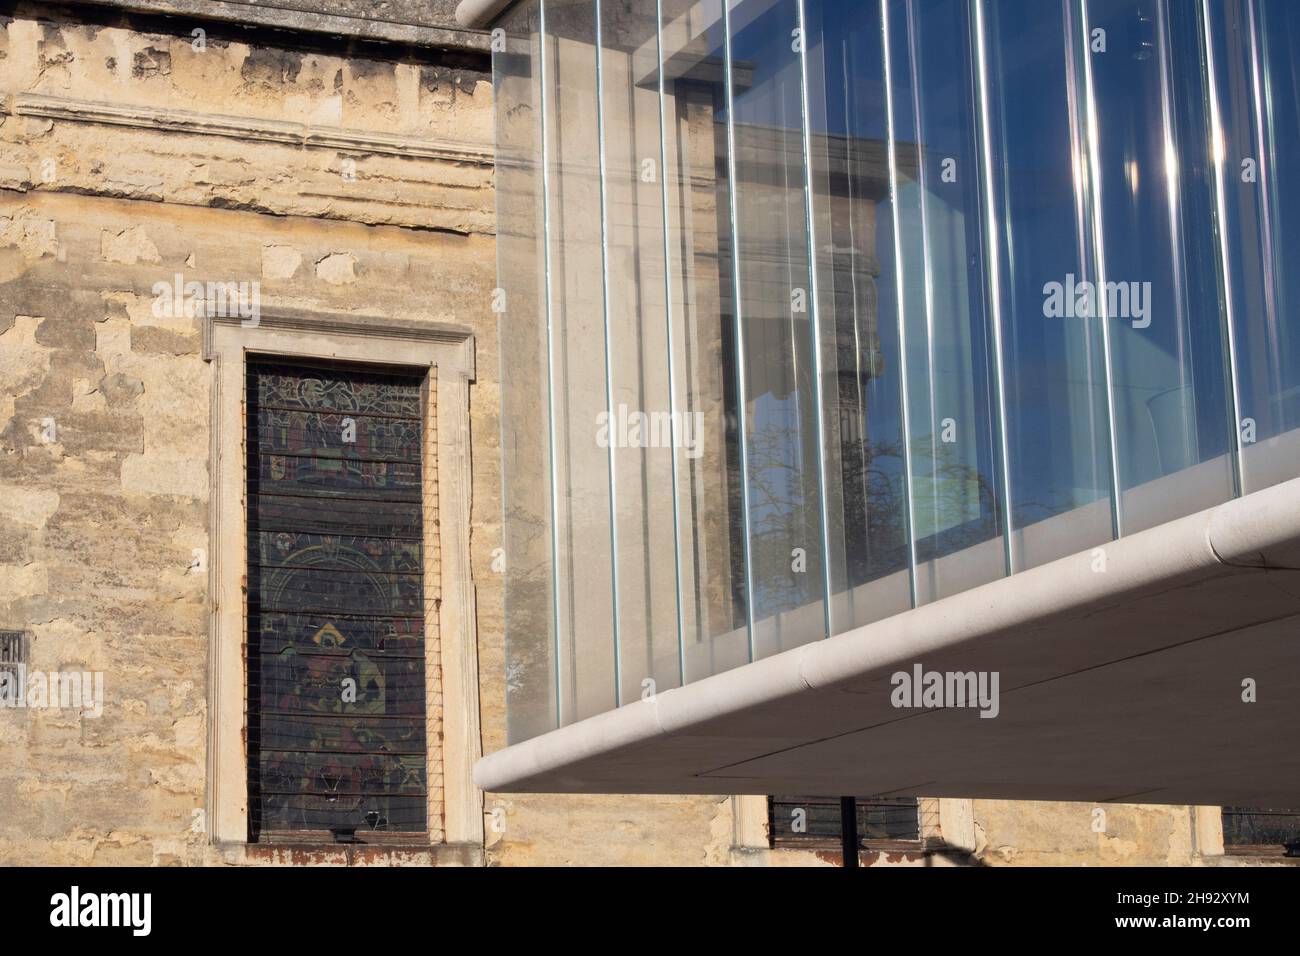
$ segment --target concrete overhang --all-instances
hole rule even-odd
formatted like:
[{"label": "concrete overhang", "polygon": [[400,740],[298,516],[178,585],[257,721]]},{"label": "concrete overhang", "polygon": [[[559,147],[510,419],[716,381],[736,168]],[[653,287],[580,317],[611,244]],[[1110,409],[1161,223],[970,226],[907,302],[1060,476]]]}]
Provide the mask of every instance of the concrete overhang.
[{"label": "concrete overhang", "polygon": [[[808,644],[516,744],[479,761],[474,778],[485,791],[605,793],[809,793],[1295,807],[1300,796],[1300,480],[1293,480],[1105,545],[1103,567],[1092,549],[812,644]],[[975,708],[895,708],[891,675],[919,664],[927,671],[996,671],[999,676],[999,714],[987,720]],[[1244,701],[1246,681],[1254,682],[1255,702]]]},{"label": "concrete overhang", "polygon": [[510,6],[518,0],[462,0],[457,6],[455,15],[458,23],[464,27],[474,29],[485,29]]}]

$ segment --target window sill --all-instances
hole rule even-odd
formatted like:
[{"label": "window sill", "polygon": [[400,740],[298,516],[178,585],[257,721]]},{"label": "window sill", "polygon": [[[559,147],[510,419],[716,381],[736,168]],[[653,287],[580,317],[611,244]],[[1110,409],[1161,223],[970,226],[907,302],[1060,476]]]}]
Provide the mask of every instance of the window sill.
[{"label": "window sill", "polygon": [[224,863],[237,866],[450,866],[476,867],[485,865],[484,849],[481,845],[464,843],[419,844],[411,842],[395,843],[342,843],[300,840],[291,842],[229,843],[218,844],[218,851]]},{"label": "window sill", "polygon": [[1231,857],[1241,857],[1259,859],[1265,859],[1277,862],[1284,862],[1292,864],[1300,864],[1300,856],[1287,856],[1284,845],[1249,845],[1227,846],[1224,851],[1224,856]]},{"label": "window sill", "polygon": [[[946,852],[950,848],[940,839],[929,839],[925,840],[870,840],[862,841],[859,846],[859,856],[876,854],[901,855],[918,858],[925,855]],[[769,849],[774,852],[802,851],[821,854],[832,853],[839,855],[842,851],[841,844],[835,840],[811,839],[802,841],[786,841],[770,845]]]}]

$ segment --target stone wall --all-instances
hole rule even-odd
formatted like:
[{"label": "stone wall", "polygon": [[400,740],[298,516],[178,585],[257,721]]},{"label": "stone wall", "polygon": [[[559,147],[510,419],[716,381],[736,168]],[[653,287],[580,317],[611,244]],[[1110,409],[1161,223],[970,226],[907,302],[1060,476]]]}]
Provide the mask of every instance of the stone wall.
[{"label": "stone wall", "polygon": [[[202,358],[199,320],[155,315],[153,284],[174,279],[260,283],[262,306],[469,325],[476,331],[478,377],[471,389],[472,511],[484,751],[505,746],[501,587],[491,556],[500,543],[499,358],[490,294],[495,283],[491,89],[485,61],[396,48],[392,58],[232,39],[215,31],[198,47],[185,20],[104,26],[42,4],[17,3],[0,20],[0,616],[0,627],[28,630],[32,669],[103,671],[106,697],[100,718],[69,710],[0,711],[0,862],[7,864],[379,863],[473,862],[466,852],[212,847],[204,834],[208,598],[203,563],[210,527],[211,371]],[[793,864],[834,862],[827,854],[766,850],[760,802],[718,797],[565,797],[486,794],[486,861],[501,864]],[[1187,809],[1112,807],[1107,835],[1091,831],[1091,807],[974,802],[974,858],[992,864],[1059,862],[1187,862],[1196,856],[1192,817]],[[875,863],[925,863],[921,856],[871,857]]]},{"label": "stone wall", "polygon": [[[490,84],[486,73],[428,57],[422,62],[386,61],[212,39],[197,50],[183,23],[172,34],[88,25],[21,5],[0,32],[0,507],[0,626],[30,630],[32,669],[104,671],[107,702],[99,719],[59,710],[0,711],[0,858],[9,863],[343,862],[346,856],[285,849],[233,854],[208,848],[201,826],[206,755],[206,578],[194,564],[208,545],[210,369],[202,360],[199,320],[154,315],[152,288],[158,281],[259,281],[263,306],[473,325],[476,331],[478,379],[471,390],[474,536],[485,748],[504,746],[504,670],[499,583],[490,565],[499,530],[496,324],[489,307],[494,278]],[[511,796],[491,857],[510,863],[581,858],[599,836],[603,859],[700,861],[722,802],[684,798],[572,800],[592,808],[589,824],[575,824],[569,800]],[[430,862],[430,854],[354,851],[360,861]]]}]

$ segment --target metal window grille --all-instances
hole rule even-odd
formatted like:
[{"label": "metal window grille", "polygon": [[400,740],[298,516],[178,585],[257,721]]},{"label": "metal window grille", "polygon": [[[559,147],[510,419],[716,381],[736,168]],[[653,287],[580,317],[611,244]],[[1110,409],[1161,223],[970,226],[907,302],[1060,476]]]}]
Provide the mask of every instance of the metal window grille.
[{"label": "metal window grille", "polygon": [[[769,798],[769,832],[772,845],[777,847],[839,848],[842,835],[841,799],[837,797],[776,796]],[[892,798],[858,797],[856,803],[858,840],[861,847],[880,843],[921,842],[921,822],[918,801],[913,797]]]}]

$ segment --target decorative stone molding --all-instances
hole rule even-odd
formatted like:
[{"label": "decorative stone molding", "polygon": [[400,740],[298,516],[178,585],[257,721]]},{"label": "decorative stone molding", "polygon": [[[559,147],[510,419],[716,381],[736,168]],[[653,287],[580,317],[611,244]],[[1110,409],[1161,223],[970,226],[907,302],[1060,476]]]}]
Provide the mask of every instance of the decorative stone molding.
[{"label": "decorative stone molding", "polygon": [[[238,316],[206,316],[203,321],[203,357],[207,362],[218,358],[216,347],[216,329],[233,326],[249,331],[274,330],[356,337],[364,339],[394,340],[460,347],[455,365],[471,381],[475,379],[474,332],[468,327],[453,324],[343,313],[330,313],[276,306],[263,311],[256,326],[245,326],[245,320]],[[387,364],[417,364],[398,356],[387,360]],[[444,374],[449,366],[443,364]]]},{"label": "decorative stone molding", "polygon": [[401,0],[384,4],[381,11],[369,0],[284,0],[274,4],[258,4],[243,0],[85,0],[103,6],[116,7],[130,12],[188,17],[378,41],[409,44],[415,46],[477,51],[487,51],[487,38],[475,32],[458,29],[452,9],[456,0]]},{"label": "decorative stone molding", "polygon": [[248,830],[247,768],[244,742],[246,677],[244,660],[246,563],[245,360],[251,354],[429,368],[429,411],[436,409],[436,454],[427,456],[424,484],[438,487],[437,553],[426,552],[426,561],[440,583],[438,619],[442,693],[442,767],[430,767],[430,779],[440,772],[443,780],[442,829],[446,843],[483,846],[482,793],[473,784],[472,769],[481,752],[475,587],[470,559],[470,447],[469,384],[474,378],[474,338],[470,329],[446,324],[267,308],[255,326],[235,316],[203,318],[203,358],[212,366],[210,463],[208,729],[206,824],[210,842],[229,847],[246,843]]},{"label": "decorative stone molding", "polygon": [[407,136],[294,122],[216,114],[186,110],[125,105],[32,93],[18,93],[1,97],[2,112],[12,115],[44,118],[58,121],[117,126],[189,135],[226,137],[246,141],[258,141],[360,154],[380,154],[485,167],[493,165],[493,152],[491,146],[429,140]]}]

